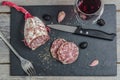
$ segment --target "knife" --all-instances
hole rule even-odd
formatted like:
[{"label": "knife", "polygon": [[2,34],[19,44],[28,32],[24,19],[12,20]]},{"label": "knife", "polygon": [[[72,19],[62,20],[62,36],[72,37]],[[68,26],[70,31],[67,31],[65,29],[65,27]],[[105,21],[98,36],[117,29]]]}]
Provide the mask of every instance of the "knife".
[{"label": "knife", "polygon": [[107,33],[103,31],[92,29],[86,29],[82,28],[79,26],[76,27],[74,26],[63,25],[57,24],[51,24],[47,25],[48,27],[62,31],[68,32],[79,35],[86,36],[94,38],[102,39],[112,41],[116,35],[115,33]]}]

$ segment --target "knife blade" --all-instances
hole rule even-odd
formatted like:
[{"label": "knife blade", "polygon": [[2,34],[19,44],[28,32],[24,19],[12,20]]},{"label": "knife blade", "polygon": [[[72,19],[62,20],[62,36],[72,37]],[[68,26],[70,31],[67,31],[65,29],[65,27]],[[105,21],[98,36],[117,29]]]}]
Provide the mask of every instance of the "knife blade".
[{"label": "knife blade", "polygon": [[115,33],[108,33],[103,31],[92,29],[86,29],[79,27],[81,26],[78,27],[65,25],[55,24],[50,24],[46,26],[48,26],[48,27],[62,31],[68,32],[79,35],[86,36],[94,38],[102,39],[112,41],[116,35]]}]

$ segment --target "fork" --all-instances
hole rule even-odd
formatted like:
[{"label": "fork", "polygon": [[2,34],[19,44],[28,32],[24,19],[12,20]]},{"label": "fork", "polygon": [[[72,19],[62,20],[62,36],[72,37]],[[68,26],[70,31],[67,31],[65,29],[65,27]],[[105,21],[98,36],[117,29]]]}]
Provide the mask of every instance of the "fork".
[{"label": "fork", "polygon": [[29,76],[35,75],[36,73],[36,72],[31,62],[24,58],[19,55],[18,53],[7,40],[6,40],[1,31],[0,32],[0,37],[5,43],[14,53],[19,59],[21,63],[22,68],[28,75]]}]

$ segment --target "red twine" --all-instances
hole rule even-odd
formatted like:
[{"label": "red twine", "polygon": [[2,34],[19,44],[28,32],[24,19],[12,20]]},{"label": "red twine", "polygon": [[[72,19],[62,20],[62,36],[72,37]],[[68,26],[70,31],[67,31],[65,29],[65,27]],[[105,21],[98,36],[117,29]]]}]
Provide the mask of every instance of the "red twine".
[{"label": "red twine", "polygon": [[22,7],[16,5],[16,4],[9,1],[4,1],[3,0],[2,5],[12,7],[16,9],[18,11],[20,11],[25,14],[25,19],[33,17],[27,10]]},{"label": "red twine", "polygon": [[25,39],[21,41],[24,42],[25,46],[29,46],[28,45]]},{"label": "red twine", "polygon": [[47,26],[46,25],[47,32],[49,32],[50,34],[51,30],[48,26]]}]

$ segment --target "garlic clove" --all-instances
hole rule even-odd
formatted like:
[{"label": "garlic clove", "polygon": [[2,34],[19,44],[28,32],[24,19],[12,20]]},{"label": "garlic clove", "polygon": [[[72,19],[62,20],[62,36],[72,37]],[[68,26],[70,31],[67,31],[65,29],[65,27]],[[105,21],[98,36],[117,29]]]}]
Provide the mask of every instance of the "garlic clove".
[{"label": "garlic clove", "polygon": [[96,60],[93,60],[91,64],[89,66],[93,67],[98,65],[99,64],[99,60],[95,59]]},{"label": "garlic clove", "polygon": [[64,11],[60,11],[58,15],[58,23],[62,22],[64,19],[66,15]]}]

